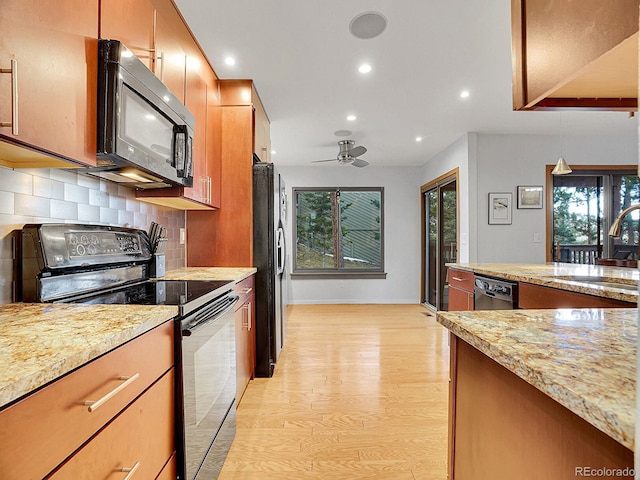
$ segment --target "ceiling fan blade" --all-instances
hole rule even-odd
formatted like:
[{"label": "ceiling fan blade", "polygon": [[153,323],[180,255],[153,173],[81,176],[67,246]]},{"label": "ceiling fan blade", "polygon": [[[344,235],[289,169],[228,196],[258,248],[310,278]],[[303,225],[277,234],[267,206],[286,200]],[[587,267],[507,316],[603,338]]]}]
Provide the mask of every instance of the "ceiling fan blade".
[{"label": "ceiling fan blade", "polygon": [[362,155],[367,152],[367,149],[363,146],[357,146],[350,150],[349,151],[349,155],[354,157],[358,157]]},{"label": "ceiling fan blade", "polygon": [[356,158],[350,164],[356,167],[364,167],[370,164],[368,163],[370,162]]},{"label": "ceiling fan blade", "polygon": [[337,159],[335,158],[331,159],[321,160],[313,161],[310,163],[320,163],[324,162],[337,161]]}]

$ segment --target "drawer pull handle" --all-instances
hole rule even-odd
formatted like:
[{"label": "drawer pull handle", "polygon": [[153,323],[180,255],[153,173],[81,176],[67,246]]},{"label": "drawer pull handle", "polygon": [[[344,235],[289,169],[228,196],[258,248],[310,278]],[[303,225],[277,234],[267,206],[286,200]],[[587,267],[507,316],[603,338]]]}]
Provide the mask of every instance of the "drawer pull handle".
[{"label": "drawer pull handle", "polygon": [[120,469],[121,472],[128,472],[128,475],[123,479],[126,480],[130,480],[133,476],[138,468],[139,468],[141,464],[138,460],[138,462],[136,462],[134,466],[129,468],[125,467]]},{"label": "drawer pull handle", "polygon": [[11,122],[0,122],[0,127],[12,127],[12,134],[16,136],[18,135],[18,70],[17,59],[11,59],[10,64],[11,64],[10,68],[0,68],[0,73],[7,73],[11,75],[12,120]]},{"label": "drawer pull handle", "polygon": [[82,405],[88,406],[88,411],[92,412],[101,406],[129,385],[139,378],[140,374],[137,373],[130,377],[124,377],[122,376],[117,379],[125,381],[123,383],[109,392],[97,401],[84,401]]},{"label": "drawer pull handle", "polygon": [[461,282],[465,280],[465,279],[461,277],[456,277],[454,276],[453,275],[452,280],[459,281]]},{"label": "drawer pull handle", "polygon": [[250,286],[249,288],[245,288],[242,293],[244,294],[248,294],[253,290]]},{"label": "drawer pull handle", "polygon": [[249,303],[245,305],[244,304],[243,308],[246,309],[247,314],[246,317],[246,322],[247,323],[243,322],[243,328],[246,328],[248,332],[249,331],[251,330],[251,325],[252,321],[251,316],[251,303]]}]

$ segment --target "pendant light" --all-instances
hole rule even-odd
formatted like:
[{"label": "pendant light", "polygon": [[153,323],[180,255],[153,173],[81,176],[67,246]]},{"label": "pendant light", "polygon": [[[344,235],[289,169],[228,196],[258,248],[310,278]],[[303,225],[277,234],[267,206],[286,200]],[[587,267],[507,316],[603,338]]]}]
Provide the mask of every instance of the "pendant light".
[{"label": "pendant light", "polygon": [[563,157],[563,123],[562,112],[560,113],[561,127],[561,135],[560,139],[561,145],[560,152],[560,156],[556,164],[551,173],[553,175],[563,175],[572,173],[572,169],[568,165]]}]

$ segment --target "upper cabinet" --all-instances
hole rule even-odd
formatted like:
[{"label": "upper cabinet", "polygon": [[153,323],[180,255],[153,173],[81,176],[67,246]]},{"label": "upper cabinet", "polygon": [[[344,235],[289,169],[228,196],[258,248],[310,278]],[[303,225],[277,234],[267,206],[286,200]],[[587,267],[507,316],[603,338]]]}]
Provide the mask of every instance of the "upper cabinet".
[{"label": "upper cabinet", "polygon": [[638,104],[638,36],[640,0],[582,0],[575,2],[548,0],[511,0],[512,17],[513,99],[513,110],[534,110],[564,108],[579,108],[626,111],[636,111]]},{"label": "upper cabinet", "polygon": [[83,0],[3,0],[0,18],[0,102],[0,165],[11,167],[72,167],[76,165],[96,166],[96,113],[98,2]]},{"label": "upper cabinet", "polygon": [[225,106],[248,106],[252,108],[252,138],[253,152],[264,162],[271,162],[270,122],[258,93],[252,80],[223,80],[221,103]]},{"label": "upper cabinet", "polygon": [[101,24],[100,37],[118,39],[137,55],[192,113],[195,119],[195,130],[193,142],[193,187],[177,187],[149,190],[138,190],[135,195],[139,200],[183,210],[209,210],[220,206],[220,124],[218,108],[220,104],[218,78],[172,1],[168,0],[112,0],[108,2],[101,2]]}]

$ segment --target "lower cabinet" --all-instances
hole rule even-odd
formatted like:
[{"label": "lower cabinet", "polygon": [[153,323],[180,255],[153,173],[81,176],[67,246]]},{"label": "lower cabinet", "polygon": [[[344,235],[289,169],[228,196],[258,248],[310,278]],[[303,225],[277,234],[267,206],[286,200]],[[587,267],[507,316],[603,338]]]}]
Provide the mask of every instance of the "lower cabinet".
[{"label": "lower cabinet", "polygon": [[79,451],[71,457],[49,478],[53,480],[77,480],[83,478],[101,479],[110,478],[117,472],[122,472],[122,479],[131,474],[131,478],[152,479],[156,478],[174,453],[174,427],[173,423],[174,391],[174,370],[171,369],[132,404],[121,413]]},{"label": "lower cabinet", "polygon": [[173,322],[169,321],[73,371],[0,412],[0,477],[4,480],[23,480],[49,478],[108,478],[115,469],[134,468],[140,461],[141,478],[155,478],[165,466],[174,452],[174,431]]},{"label": "lower cabinet", "polygon": [[[613,472],[633,469],[634,453],[498,363],[451,333],[451,353],[449,409],[449,480],[479,479],[506,480],[572,479],[587,476],[579,473],[586,468],[596,469],[605,467]],[[599,476],[599,478],[617,478],[613,476]],[[631,478],[624,474],[618,478]]]},{"label": "lower cabinet", "polygon": [[637,304],[608,298],[563,290],[520,282],[519,285],[519,308],[524,309],[571,308],[607,308],[611,307],[630,308],[636,308]]},{"label": "lower cabinet", "polygon": [[474,310],[474,288],[475,276],[473,272],[458,270],[449,268],[447,272],[448,296],[448,311],[465,311]]},{"label": "lower cabinet", "polygon": [[236,348],[236,359],[237,363],[236,376],[236,405],[238,405],[250,380],[253,378],[255,367],[255,340],[254,319],[255,315],[254,296],[254,277],[253,275],[236,284],[235,291],[240,298],[236,306],[235,314]]}]

